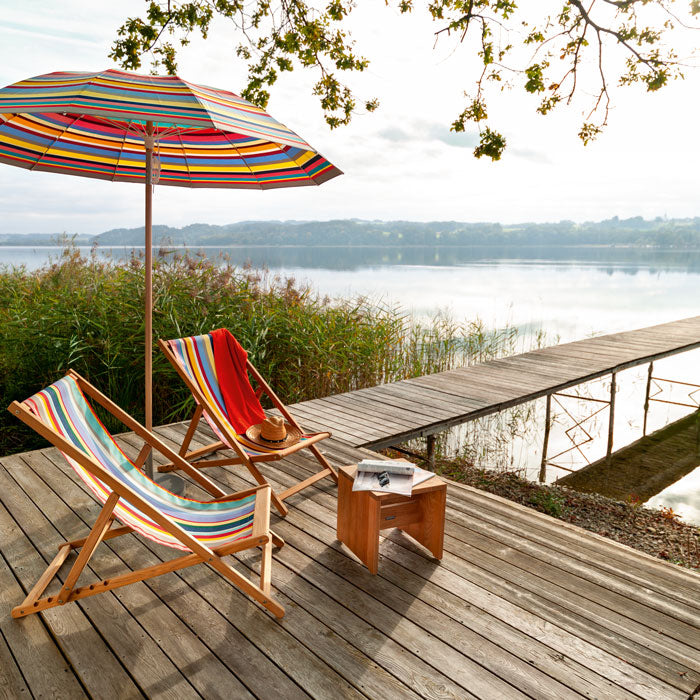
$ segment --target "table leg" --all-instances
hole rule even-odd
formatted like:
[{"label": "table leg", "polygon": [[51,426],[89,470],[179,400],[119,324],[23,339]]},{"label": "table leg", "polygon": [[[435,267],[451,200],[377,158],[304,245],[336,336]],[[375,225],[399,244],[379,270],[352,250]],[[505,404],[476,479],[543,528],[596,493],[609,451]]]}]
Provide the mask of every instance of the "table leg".
[{"label": "table leg", "polygon": [[445,488],[425,493],[415,497],[421,509],[421,515],[417,522],[405,525],[400,528],[418,542],[427,548],[437,559],[441,559],[443,555],[444,525],[446,498],[446,486]]},{"label": "table leg", "polygon": [[369,492],[352,492],[352,481],[343,472],[339,472],[337,523],[337,538],[347,546],[368,568],[372,574],[376,574],[378,569],[380,502]]}]

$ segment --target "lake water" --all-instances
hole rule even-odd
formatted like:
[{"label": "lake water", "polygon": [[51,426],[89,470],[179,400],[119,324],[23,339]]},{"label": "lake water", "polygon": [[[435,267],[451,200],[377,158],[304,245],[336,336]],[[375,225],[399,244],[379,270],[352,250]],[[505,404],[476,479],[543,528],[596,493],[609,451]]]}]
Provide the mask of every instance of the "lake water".
[{"label": "lake water", "polygon": [[[398,305],[419,318],[427,318],[442,310],[458,321],[480,318],[492,329],[514,324],[520,331],[520,351],[531,348],[537,331],[544,331],[549,342],[577,340],[594,335],[633,329],[700,314],[700,251],[667,251],[621,248],[522,248],[500,247],[410,248],[404,249],[371,247],[323,248],[247,246],[203,249],[207,256],[226,255],[235,265],[267,266],[271,272],[309,283],[322,294],[332,296],[368,296],[377,301]],[[540,466],[544,404],[535,401],[528,415],[519,414],[527,428],[495,446],[480,439],[486,431],[507,432],[507,417],[489,419],[454,432],[452,442],[467,441],[481,463],[507,460],[533,477]],[[641,436],[646,367],[620,372],[615,421],[615,449]],[[651,499],[650,504],[670,506],[687,520],[700,523],[700,468]],[[584,424],[595,439],[557,462],[574,469],[605,454],[607,419],[605,411]],[[655,363],[655,375],[700,385],[700,352],[696,351]],[[58,248],[0,248],[0,262],[36,268],[60,252]],[[651,408],[647,425],[650,432],[687,413],[691,409],[656,403]],[[550,437],[550,456],[569,446],[562,409]],[[581,388],[583,394],[606,399],[610,380],[603,379]],[[591,402],[571,401],[566,407],[578,420],[590,413]],[[666,388],[664,398],[681,402],[694,402],[679,388]],[[99,252],[119,258],[129,255],[131,250],[113,249]],[[566,472],[551,468],[548,481]]]}]

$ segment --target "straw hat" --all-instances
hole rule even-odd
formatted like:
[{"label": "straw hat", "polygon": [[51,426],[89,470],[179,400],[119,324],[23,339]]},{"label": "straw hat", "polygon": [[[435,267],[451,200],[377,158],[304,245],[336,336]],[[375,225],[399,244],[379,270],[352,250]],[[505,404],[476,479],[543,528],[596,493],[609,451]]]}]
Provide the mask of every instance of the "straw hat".
[{"label": "straw hat", "polygon": [[261,423],[249,427],[246,432],[246,437],[252,442],[265,447],[275,449],[282,449],[297,443],[301,437],[301,431],[290,424],[285,422],[282,417],[276,416],[270,416]]}]

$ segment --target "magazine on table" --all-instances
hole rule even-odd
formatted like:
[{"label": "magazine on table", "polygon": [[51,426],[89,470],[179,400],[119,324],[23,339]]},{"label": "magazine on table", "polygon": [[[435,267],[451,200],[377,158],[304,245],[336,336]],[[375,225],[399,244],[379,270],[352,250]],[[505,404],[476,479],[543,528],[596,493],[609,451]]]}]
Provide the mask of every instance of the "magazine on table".
[{"label": "magazine on table", "polygon": [[413,487],[431,478],[434,474],[401,460],[362,460],[358,465],[352,491],[373,491],[383,493],[390,493],[407,496],[411,495]]}]

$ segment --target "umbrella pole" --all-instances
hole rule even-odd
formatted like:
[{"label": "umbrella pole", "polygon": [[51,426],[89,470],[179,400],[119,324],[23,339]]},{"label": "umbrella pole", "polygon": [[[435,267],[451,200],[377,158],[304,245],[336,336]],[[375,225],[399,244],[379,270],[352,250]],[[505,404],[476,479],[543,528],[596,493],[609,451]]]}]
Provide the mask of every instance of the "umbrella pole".
[{"label": "umbrella pole", "polygon": [[[152,431],[152,309],[153,304],[152,287],[152,169],[153,143],[153,123],[149,120],[146,124],[145,150],[146,168],[145,201],[145,426],[148,431]],[[152,453],[150,453],[144,465],[146,474],[153,479],[153,472]]]},{"label": "umbrella pole", "polygon": [[[152,431],[153,426],[152,413],[152,353],[153,349],[152,334],[153,289],[152,280],[153,263],[152,258],[152,211],[153,177],[154,126],[149,120],[146,124],[146,134],[144,138],[146,163],[145,218],[145,356],[145,426],[148,431]],[[182,478],[174,474],[164,474],[154,475],[152,454],[151,450],[144,463],[144,470],[148,477],[155,480],[161,486],[178,495],[185,495],[185,483]]]}]

